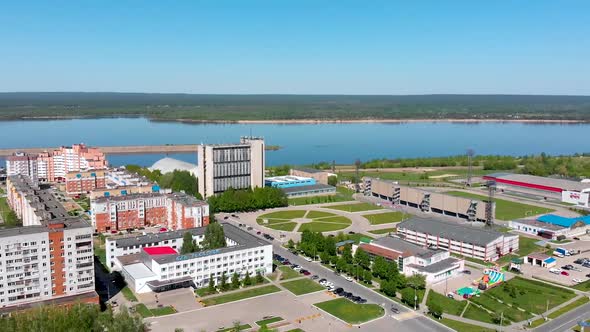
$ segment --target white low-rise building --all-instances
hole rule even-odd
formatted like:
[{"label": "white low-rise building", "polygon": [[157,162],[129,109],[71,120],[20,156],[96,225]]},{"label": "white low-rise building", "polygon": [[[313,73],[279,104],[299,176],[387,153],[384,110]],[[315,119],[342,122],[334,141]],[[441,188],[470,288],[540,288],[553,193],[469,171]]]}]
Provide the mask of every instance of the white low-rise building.
[{"label": "white low-rise building", "polygon": [[137,293],[157,292],[180,287],[192,286],[198,288],[206,286],[212,276],[216,284],[224,273],[229,280],[234,273],[238,273],[242,279],[248,272],[253,277],[256,273],[267,274],[272,272],[272,244],[246,232],[228,223],[221,223],[225,234],[227,246],[223,248],[201,251],[188,254],[180,254],[184,233],[191,232],[194,242],[199,244],[203,241],[206,227],[195,228],[170,232],[130,237],[109,239],[106,243],[107,257],[107,265],[113,269],[121,271],[129,286]]},{"label": "white low-rise building", "polygon": [[418,274],[424,274],[427,284],[436,283],[455,276],[464,271],[464,260],[451,257],[449,251],[425,248],[403,240],[397,237],[387,236],[373,241],[369,244],[360,244],[355,250],[361,249],[368,253],[371,257],[380,256],[386,259],[397,263],[399,271],[407,276]]}]

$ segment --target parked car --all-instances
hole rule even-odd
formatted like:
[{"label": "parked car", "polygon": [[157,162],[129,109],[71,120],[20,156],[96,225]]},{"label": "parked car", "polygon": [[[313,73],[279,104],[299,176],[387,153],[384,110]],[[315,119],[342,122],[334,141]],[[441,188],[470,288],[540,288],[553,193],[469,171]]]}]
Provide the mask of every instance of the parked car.
[{"label": "parked car", "polygon": [[312,274],[308,271],[306,270],[305,270],[306,271],[302,272],[305,276],[308,276]]},{"label": "parked car", "polygon": [[261,231],[257,231],[256,233],[257,235],[261,235],[262,234]]},{"label": "parked car", "polygon": [[344,276],[344,279],[350,282],[354,281],[353,280],[353,278],[349,276]]},{"label": "parked car", "polygon": [[307,270],[302,268],[298,271],[298,272],[302,274],[305,272],[307,272]]},{"label": "parked car", "polygon": [[573,237],[574,240],[580,240],[580,238],[578,237]]},{"label": "parked car", "polygon": [[291,265],[290,261],[288,260],[284,260],[282,263],[281,261],[282,265]]},{"label": "parked car", "polygon": [[550,273],[559,274],[562,272],[560,269],[554,268],[550,268],[549,271]]},{"label": "parked car", "polygon": [[357,234],[353,231],[349,231],[348,234],[352,235]]},{"label": "parked car", "polygon": [[319,279],[319,276],[315,275],[313,275],[310,277],[312,280],[316,280]]},{"label": "parked car", "polygon": [[320,279],[318,282],[321,284],[325,283],[327,280],[324,278]]},{"label": "parked car", "polygon": [[590,278],[590,274],[587,274],[586,277],[589,278]]},{"label": "parked car", "polygon": [[576,283],[580,283],[584,281],[582,279],[574,278],[575,279],[571,279]]},{"label": "parked car", "polygon": [[561,275],[568,276],[569,276],[569,273],[566,271],[561,271]]},{"label": "parked car", "polygon": [[350,298],[349,299],[354,295],[352,293],[348,292],[343,292],[341,295],[346,298]]},{"label": "parked car", "polygon": [[390,308],[391,311],[396,314],[400,312],[399,309],[400,308],[396,308],[398,307],[392,305]]},{"label": "parked car", "polygon": [[299,266],[297,265],[295,265],[291,268],[294,268],[292,269],[299,272],[299,271],[303,269]]},{"label": "parked car", "polygon": [[452,293],[448,293],[447,296],[448,298],[453,299],[454,299],[454,294]]},{"label": "parked car", "polygon": [[360,298],[358,302],[359,304],[363,304],[367,302],[367,300],[363,298]]},{"label": "parked car", "polygon": [[252,229],[253,231],[253,227],[249,226],[248,228],[247,226],[247,230],[251,231]]},{"label": "parked car", "polygon": [[469,270],[463,270],[462,273],[466,274],[471,275],[471,271]]},{"label": "parked car", "polygon": [[334,292],[335,294],[339,295],[343,293],[344,292],[343,288],[339,287],[335,289]]},{"label": "parked car", "polygon": [[226,220],[230,217],[226,216],[222,219]]},{"label": "parked car", "polygon": [[583,258],[579,258],[581,259],[577,259],[573,262],[576,264],[582,264],[586,262],[587,261]]},{"label": "parked car", "polygon": [[312,260],[312,258],[305,256],[306,257],[302,257],[308,262],[311,262]]},{"label": "parked car", "polygon": [[572,270],[573,268],[573,266],[571,265],[567,265],[560,267],[565,270]]},{"label": "parked car", "polygon": [[352,296],[351,299],[351,301],[358,303],[359,300],[360,302],[361,297],[357,296]]},{"label": "parked car", "polygon": [[590,268],[590,262],[585,262],[587,263],[583,263],[582,266],[588,268]]}]

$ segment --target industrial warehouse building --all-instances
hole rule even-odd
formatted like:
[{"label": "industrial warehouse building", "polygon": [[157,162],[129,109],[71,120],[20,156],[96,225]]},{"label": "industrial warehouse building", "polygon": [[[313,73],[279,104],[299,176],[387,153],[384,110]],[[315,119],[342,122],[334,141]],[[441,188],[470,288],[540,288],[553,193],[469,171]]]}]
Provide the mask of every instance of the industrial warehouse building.
[{"label": "industrial warehouse building", "polygon": [[395,205],[403,205],[419,209],[423,212],[432,212],[448,216],[456,217],[472,221],[485,221],[486,217],[486,203],[482,201],[447,195],[443,193],[430,192],[418,189],[400,185],[394,181],[363,177],[364,195],[369,196],[377,197]]},{"label": "industrial warehouse building", "polygon": [[269,177],[265,179],[265,185],[269,187],[279,188],[284,192],[286,196],[290,198],[297,197],[315,196],[322,195],[330,195],[336,193],[336,187],[317,182],[316,178],[288,175],[290,176],[285,176]]},{"label": "industrial warehouse building", "polygon": [[516,220],[509,223],[509,226],[513,229],[517,231],[554,240],[561,236],[568,237],[573,237],[583,235],[590,232],[590,216],[568,218],[552,214],[548,214],[539,217],[533,220],[529,219]]},{"label": "industrial warehouse building", "polygon": [[302,167],[297,167],[290,170],[290,175],[295,176],[306,177],[315,179],[317,183],[324,184],[328,185],[328,180],[330,176],[336,176],[336,174],[328,172],[324,170]]},{"label": "industrial warehouse building", "polygon": [[493,180],[499,185],[505,186],[512,189],[530,191],[546,197],[549,196],[557,198],[564,202],[587,208],[590,208],[590,182],[580,182],[564,179],[559,179],[522,174],[504,173],[495,173],[482,177],[486,180]]},{"label": "industrial warehouse building", "polygon": [[202,227],[170,232],[129,237],[107,239],[106,245],[107,255],[107,265],[122,274],[130,287],[137,293],[158,292],[180,287],[193,286],[199,288],[207,285],[212,276],[216,284],[224,273],[230,279],[232,274],[237,273],[242,278],[248,273],[253,276],[257,273],[267,274],[272,272],[272,244],[266,241],[227,223],[221,223],[226,239],[227,246],[223,248],[201,251],[183,255],[179,253],[182,246],[183,237],[186,232],[191,233],[194,241],[199,244],[203,241],[206,227]]},{"label": "industrial warehouse building", "polygon": [[397,229],[397,234],[405,240],[423,246],[447,250],[453,253],[486,261],[495,261],[505,255],[509,254],[518,250],[519,246],[519,236],[513,234],[497,232],[480,227],[472,226],[430,218],[426,219],[422,218],[412,218],[398,224]]},{"label": "industrial warehouse building", "polygon": [[439,282],[457,275],[464,270],[464,261],[450,256],[450,252],[445,250],[427,248],[401,239],[397,237],[387,236],[374,240],[370,243],[362,243],[358,246],[352,246],[355,250],[358,248],[366,252],[373,258],[379,256],[391,261],[396,262],[399,269],[405,276],[410,276],[416,274],[423,274],[428,284]]}]

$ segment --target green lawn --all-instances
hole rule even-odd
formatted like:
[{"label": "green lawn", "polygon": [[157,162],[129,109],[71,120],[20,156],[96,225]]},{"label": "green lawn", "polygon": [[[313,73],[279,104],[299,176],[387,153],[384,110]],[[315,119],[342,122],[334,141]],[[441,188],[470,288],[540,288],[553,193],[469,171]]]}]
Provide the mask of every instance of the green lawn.
[{"label": "green lawn", "polygon": [[588,297],[584,296],[579,299],[555,311],[548,315],[548,318],[554,319],[561,315],[589,302],[590,301]]},{"label": "green lawn", "polygon": [[442,318],[439,322],[454,330],[458,332],[495,332],[495,330],[485,328],[478,326],[465,323],[450,319],[446,318]]},{"label": "green lawn", "polygon": [[573,288],[582,291],[590,291],[590,280],[587,280],[581,283],[576,284]]},{"label": "green lawn", "polygon": [[280,267],[276,268],[282,272],[282,279],[280,280],[286,280],[296,278],[301,276],[301,274],[291,268],[287,266],[278,266]]},{"label": "green lawn", "polygon": [[207,296],[210,295],[217,294],[217,290],[211,290],[207,287],[203,287],[205,288],[200,288],[195,290],[195,294],[199,297]]},{"label": "green lawn", "polygon": [[280,231],[288,231],[290,232],[294,230],[297,225],[297,223],[295,222],[284,222],[279,224],[265,225],[265,227]]},{"label": "green lawn", "polygon": [[[228,327],[230,328],[224,328],[216,330],[215,332],[233,332],[237,330],[233,327]],[[252,328],[253,327],[249,324],[241,324],[243,325],[239,325],[239,331],[247,330]]]},{"label": "green lawn", "polygon": [[470,304],[465,311],[463,317],[466,318],[483,322],[493,324],[492,317],[490,313],[489,313],[485,310],[473,304]]},{"label": "green lawn", "polygon": [[270,219],[264,218],[266,219],[257,218],[256,221],[259,225],[266,226],[270,225],[279,224],[287,222],[290,222],[291,219]]},{"label": "green lawn", "polygon": [[375,214],[371,214],[363,215],[369,222],[371,225],[375,225],[391,223],[396,223],[408,218],[412,215],[404,213],[395,211],[394,212],[390,212]]},{"label": "green lawn", "polygon": [[280,291],[280,289],[273,285],[267,285],[269,286],[260,287],[246,290],[229,294],[217,296],[203,300],[204,306],[211,306],[240,300],[244,299],[258,296],[272,293]]},{"label": "green lawn", "polygon": [[341,216],[335,216],[333,217],[325,217],[323,218],[313,219],[313,222],[318,222],[335,223],[348,224],[348,225],[352,224],[352,221],[348,218]]},{"label": "green lawn", "polygon": [[344,298],[339,298],[337,299],[331,300],[314,304],[315,306],[348,323],[353,324],[360,324],[380,317],[385,314],[383,308],[376,304],[356,304]]},{"label": "green lawn", "polygon": [[326,222],[327,223],[314,221],[307,223],[301,224],[298,230],[298,232],[302,232],[305,230],[309,230],[313,232],[325,232],[341,230],[350,226],[350,224],[346,224]]},{"label": "green lawn", "polygon": [[268,325],[277,322],[281,321],[284,319],[281,317],[273,317],[267,319],[261,320],[254,322],[259,326]]},{"label": "green lawn", "polygon": [[396,228],[394,227],[392,228],[386,228],[375,230],[370,230],[369,233],[380,235],[381,234],[386,234],[391,232],[395,233],[396,232]]},{"label": "green lawn", "polygon": [[100,262],[107,271],[110,271],[109,267],[107,266],[106,257],[106,249],[96,245],[94,247],[94,256],[97,256]]},{"label": "green lawn", "polygon": [[354,203],[350,204],[346,204],[327,206],[323,206],[323,208],[327,208],[332,209],[339,210],[347,212],[358,212],[362,211],[379,210],[383,208],[381,207],[373,204],[367,203]]},{"label": "green lawn", "polygon": [[544,249],[544,248],[535,244],[535,243],[539,241],[538,239],[529,238],[521,235],[519,237],[519,249],[517,252],[519,256],[525,256],[533,252],[540,251]]},{"label": "green lawn", "polygon": [[[510,307],[507,305],[499,302],[488,294],[492,290],[488,290],[479,297],[475,297],[471,298],[471,301],[481,305],[485,308],[492,311],[499,315],[503,313],[505,320],[509,320],[514,322],[518,322],[532,317],[532,315],[521,311],[515,308]],[[468,311],[471,307],[471,304],[468,309]],[[491,321],[491,316],[489,318]]]},{"label": "green lawn", "polygon": [[313,211],[309,211],[305,217],[305,218],[309,219],[322,218],[327,217],[331,217],[336,216],[335,214],[327,212],[320,211],[316,211],[312,210]]},{"label": "green lawn", "polygon": [[306,279],[300,279],[292,281],[284,282],[280,284],[295,295],[300,295],[319,291],[325,289],[321,285],[309,279],[305,278]]},{"label": "green lawn", "polygon": [[[545,214],[555,211],[552,209],[546,208],[510,201],[495,198],[496,204],[496,219],[503,220],[512,220],[521,218],[532,215]],[[458,191],[450,191],[444,193],[446,194],[454,196],[469,198],[481,200],[487,200],[486,196],[469,193]]]},{"label": "green lawn", "polygon": [[374,238],[370,236],[363,234],[357,233],[355,234],[348,234],[346,235],[347,239],[355,241],[356,245],[357,244],[362,241],[360,240],[362,239],[369,240],[373,240]]},{"label": "green lawn", "polygon": [[125,287],[121,289],[121,291],[124,297],[129,301],[133,302],[137,302],[138,300],[134,294],[128,286],[125,286]]},{"label": "green lawn", "polygon": [[289,205],[296,206],[306,205],[313,204],[322,204],[327,203],[338,202],[353,201],[352,196],[355,192],[344,187],[337,187],[335,195],[318,196],[310,197],[302,197],[292,198],[288,199]]},{"label": "green lawn", "polygon": [[296,218],[303,218],[307,211],[305,210],[286,210],[284,211],[278,211],[265,214],[261,215],[256,219],[284,219],[288,220]]},{"label": "green lawn", "polygon": [[134,307],[136,311],[140,316],[144,318],[153,316],[150,310],[142,303],[140,303]]},{"label": "green lawn", "polygon": [[506,303],[512,304],[533,313],[540,314],[546,311],[547,300],[549,300],[549,309],[554,307],[575,297],[575,295],[572,291],[537,281],[516,277],[504,283],[512,285],[517,291],[516,297],[511,297],[509,292],[505,291],[505,287],[502,285],[485,292],[484,295],[489,295],[499,299]]},{"label": "green lawn", "polygon": [[430,290],[428,296],[426,304],[428,306],[433,303],[439,304],[442,309],[444,313],[452,314],[453,315],[460,316],[468,301],[459,301],[451,299],[432,290]]},{"label": "green lawn", "polygon": [[155,308],[149,309],[151,312],[153,316],[160,316],[172,314],[177,312],[173,307],[169,306],[163,306],[165,307]]},{"label": "green lawn", "polygon": [[297,329],[292,329],[285,332],[305,332],[305,331],[299,328],[295,328]]}]

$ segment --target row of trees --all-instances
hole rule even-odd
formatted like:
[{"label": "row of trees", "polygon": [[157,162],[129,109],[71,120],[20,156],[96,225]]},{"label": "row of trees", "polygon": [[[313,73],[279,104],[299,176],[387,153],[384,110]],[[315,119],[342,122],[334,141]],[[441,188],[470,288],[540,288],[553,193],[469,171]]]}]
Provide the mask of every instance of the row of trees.
[{"label": "row of trees", "polygon": [[336,247],[336,243],[348,239],[346,235],[339,233],[337,237],[324,236],[322,233],[306,230],[302,232],[301,241],[297,244],[293,243],[292,241],[288,242],[288,246],[295,246],[306,255],[310,257],[319,257],[322,263],[331,265],[339,272],[345,272],[360,281],[367,283],[372,283],[375,278],[380,284],[380,290],[386,295],[394,297],[400,292],[403,301],[412,306],[415,304],[414,299],[416,290],[425,288],[426,284],[424,276],[419,274],[407,277],[400,273],[396,262],[377,256],[371,262],[371,256],[361,248],[357,248],[353,256],[351,245],[345,245],[339,253]]},{"label": "row of trees", "polygon": [[152,171],[147,168],[131,164],[124,167],[129,171],[144,176],[150,180],[157,183],[161,188],[170,189],[177,192],[182,191],[199,199],[203,199],[198,192],[198,179],[188,171],[174,170],[175,171],[163,174],[158,170],[154,170]]},{"label": "row of trees", "polygon": [[0,331],[22,332],[37,331],[92,331],[99,332],[110,331],[143,332],[148,331],[140,317],[134,315],[130,315],[125,307],[121,307],[118,313],[114,314],[110,308],[101,312],[99,306],[86,304],[76,304],[68,307],[64,306],[42,306],[26,311],[13,313],[9,316],[0,317]]},{"label": "row of trees", "polygon": [[253,279],[248,270],[243,278],[240,282],[240,277],[238,273],[234,272],[231,277],[231,280],[228,281],[227,274],[223,273],[219,281],[219,283],[216,287],[215,281],[212,274],[209,279],[208,290],[211,293],[215,292],[217,288],[222,291],[225,291],[238,289],[242,286],[247,287],[253,285],[260,284],[264,282],[264,278],[260,272],[257,272]]},{"label": "row of trees", "polygon": [[284,207],[288,205],[288,201],[283,191],[277,188],[267,187],[260,188],[237,190],[231,188],[220,194],[211,197],[207,200],[210,206],[210,210],[214,213],[221,212],[246,212],[269,208]]},{"label": "row of trees", "polygon": [[212,222],[206,226],[204,236],[204,240],[198,245],[195,240],[194,241],[191,232],[185,232],[183,236],[183,243],[181,249],[181,254],[186,254],[195,252],[203,250],[208,250],[226,247],[226,239],[223,228],[218,222]]}]

